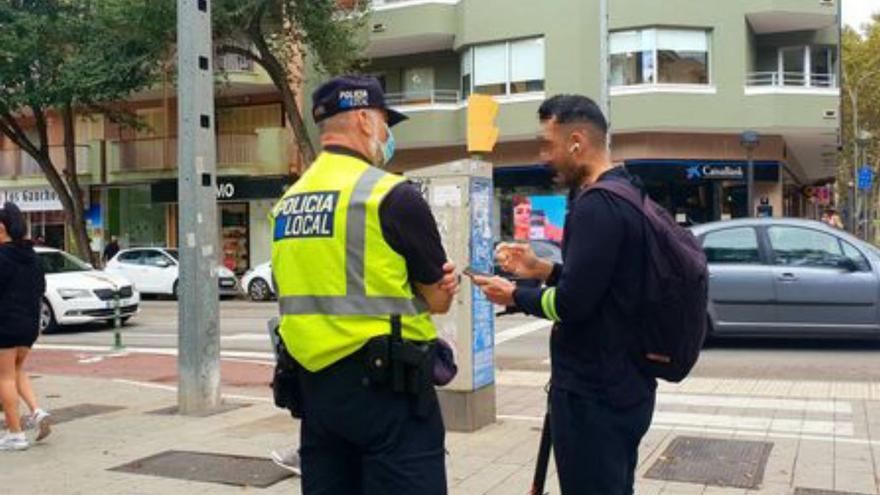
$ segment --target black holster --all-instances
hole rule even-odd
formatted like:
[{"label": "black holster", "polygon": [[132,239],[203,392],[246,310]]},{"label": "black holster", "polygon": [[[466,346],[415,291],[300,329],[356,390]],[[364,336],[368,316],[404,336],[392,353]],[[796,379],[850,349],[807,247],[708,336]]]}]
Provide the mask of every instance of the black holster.
[{"label": "black holster", "polygon": [[272,382],[273,396],[276,407],[289,410],[294,418],[302,419],[304,396],[300,379],[303,371],[301,366],[288,352],[280,338],[279,337],[276,352],[277,359]]},{"label": "black holster", "polygon": [[432,375],[435,350],[433,344],[409,341],[402,339],[401,319],[400,315],[391,315],[391,336],[381,336],[370,340],[364,348],[364,356],[367,375],[371,382],[389,386],[393,392],[408,395],[412,403],[413,413],[418,417],[423,418],[428,416],[433,399],[434,401]]}]

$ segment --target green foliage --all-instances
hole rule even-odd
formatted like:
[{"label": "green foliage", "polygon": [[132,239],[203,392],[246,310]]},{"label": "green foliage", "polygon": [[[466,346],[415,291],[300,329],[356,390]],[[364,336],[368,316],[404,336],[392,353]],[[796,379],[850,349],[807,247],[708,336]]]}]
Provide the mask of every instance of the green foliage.
[{"label": "green foliage", "polygon": [[876,168],[880,167],[880,15],[875,15],[872,23],[866,26],[864,36],[849,28],[845,29],[842,37],[843,81],[841,97],[843,106],[842,132],[844,148],[841,157],[839,177],[843,185],[852,180],[853,165],[858,158],[854,156],[855,144],[853,101],[857,95],[859,127],[871,133],[874,138],[867,148],[867,161]]}]

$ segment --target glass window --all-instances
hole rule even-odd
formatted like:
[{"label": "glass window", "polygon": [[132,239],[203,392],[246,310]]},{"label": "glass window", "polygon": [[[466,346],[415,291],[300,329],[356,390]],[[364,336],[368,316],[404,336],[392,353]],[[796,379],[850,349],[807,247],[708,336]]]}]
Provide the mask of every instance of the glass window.
[{"label": "glass window", "polygon": [[431,66],[421,68],[406,68],[403,75],[404,79],[403,84],[405,99],[406,103],[430,103],[434,85],[434,70]]},{"label": "glass window", "polygon": [[149,266],[156,267],[164,267],[168,266],[172,264],[171,260],[164,254],[162,252],[154,250],[149,250],[144,252],[142,260],[142,264]]},{"label": "glass window", "polygon": [[544,91],[545,51],[543,38],[527,39],[510,43],[510,90],[511,94],[520,93]]},{"label": "glass window", "polygon": [[842,247],[844,256],[855,262],[856,265],[859,271],[871,271],[871,265],[861,252],[851,244],[842,240],[840,242]]},{"label": "glass window", "polygon": [[760,264],[759,246],[756,231],[750,227],[723,230],[709,233],[704,237],[703,248],[709,263],[724,264]]},{"label": "glass window", "polygon": [[461,84],[461,93],[463,99],[467,99],[471,93],[473,65],[473,49],[468,49],[463,53],[461,68],[462,79]]},{"label": "glass window", "polygon": [[646,29],[611,33],[609,41],[609,56],[611,86],[626,86],[644,84],[688,84],[705,85],[709,83],[709,33],[704,30]]},{"label": "glass window", "polygon": [[708,37],[706,31],[680,30],[657,30],[657,74],[659,83],[686,84],[708,84]]},{"label": "glass window", "polygon": [[123,253],[119,256],[119,262],[127,264],[140,264],[141,251],[130,251]]},{"label": "glass window", "polygon": [[474,47],[474,93],[494,95],[502,95],[507,94],[508,60],[506,43]]},{"label": "glass window", "polygon": [[52,274],[91,271],[90,267],[81,261],[65,253],[61,252],[52,251],[50,252],[42,252],[38,253],[39,261],[45,274]]},{"label": "glass window", "polygon": [[612,33],[609,41],[611,86],[623,86],[654,83],[654,30],[644,30],[642,31],[628,31]]},{"label": "glass window", "polygon": [[770,227],[768,231],[775,258],[775,263],[779,265],[791,266],[837,268],[844,256],[838,237],[819,231],[796,227]]}]

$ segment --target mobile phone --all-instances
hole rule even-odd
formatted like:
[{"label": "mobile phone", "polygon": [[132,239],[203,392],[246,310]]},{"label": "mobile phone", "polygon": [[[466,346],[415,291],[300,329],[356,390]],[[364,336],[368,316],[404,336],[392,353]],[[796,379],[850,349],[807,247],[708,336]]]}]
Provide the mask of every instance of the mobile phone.
[{"label": "mobile phone", "polygon": [[476,269],[471,266],[467,266],[463,271],[463,274],[471,278],[475,276],[486,277],[493,277],[494,274],[481,271]]}]

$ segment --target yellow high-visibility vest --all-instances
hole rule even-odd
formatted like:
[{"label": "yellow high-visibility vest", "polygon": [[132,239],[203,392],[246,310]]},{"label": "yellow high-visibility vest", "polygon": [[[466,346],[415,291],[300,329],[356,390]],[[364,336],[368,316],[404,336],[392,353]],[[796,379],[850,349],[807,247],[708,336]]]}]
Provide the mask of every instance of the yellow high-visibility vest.
[{"label": "yellow high-visibility vest", "polygon": [[288,351],[307,371],[318,371],[357,351],[372,337],[390,334],[390,316],[398,313],[402,318],[402,334],[405,339],[425,341],[436,339],[436,330],[425,303],[413,291],[405,259],[386,242],[381,229],[379,207],[386,194],[405,179],[376,168],[357,158],[324,151],[301,178],[284,195],[270,213],[273,234],[272,267],[281,314],[280,333]]}]

